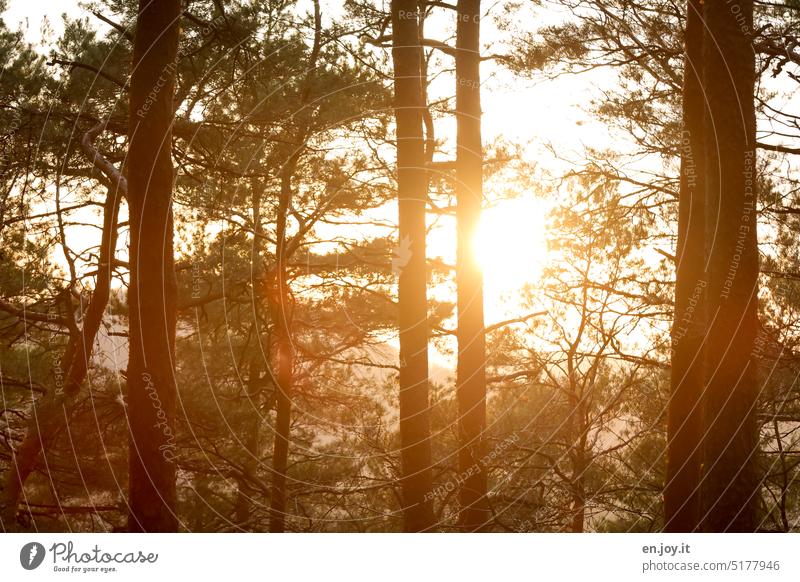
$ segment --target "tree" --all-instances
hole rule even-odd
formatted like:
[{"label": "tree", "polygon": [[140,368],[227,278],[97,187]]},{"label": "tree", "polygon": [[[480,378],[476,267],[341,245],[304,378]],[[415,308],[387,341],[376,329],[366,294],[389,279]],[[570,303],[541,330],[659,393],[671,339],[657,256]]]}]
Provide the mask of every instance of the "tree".
[{"label": "tree", "polygon": [[294,347],[292,343],[292,322],[294,302],[287,280],[288,241],[287,234],[287,225],[293,194],[292,182],[298,161],[308,141],[310,132],[310,113],[306,110],[312,98],[312,92],[321,45],[321,15],[319,1],[314,0],[314,39],[300,96],[298,114],[305,120],[288,140],[293,150],[286,160],[280,172],[281,178],[276,229],[275,271],[268,276],[275,279],[268,282],[267,301],[271,317],[275,323],[276,333],[275,347],[276,429],[273,452],[273,483],[271,501],[270,532],[283,532],[285,528],[286,488],[292,400],[291,392],[294,379]]},{"label": "tree", "polygon": [[[127,527],[131,406],[138,407],[141,441],[158,441],[175,472],[172,527],[195,531],[641,531],[713,529],[680,524],[703,517],[702,453],[705,428],[716,438],[731,428],[695,414],[706,375],[696,346],[703,338],[706,242],[703,128],[708,111],[696,97],[704,80],[685,66],[703,58],[702,37],[683,49],[683,29],[702,30],[702,18],[688,22],[685,6],[661,0],[558,0],[557,5],[505,2],[499,18],[480,17],[478,2],[406,2],[393,17],[415,22],[395,39],[390,4],[347,0],[343,20],[288,0],[183,3],[177,60],[160,71],[175,72],[170,139],[151,143],[152,160],[171,149],[176,299],[172,368],[180,399],[169,420],[152,375],[128,400],[124,382],[130,341],[152,347],[153,321],[134,320],[142,305],[164,318],[169,308],[125,301],[132,259],[150,242],[151,281],[159,276],[163,238],[141,220],[152,193],[167,199],[166,180],[139,179],[138,202],[125,193],[129,146],[146,124],[129,106],[138,3],[96,0],[78,17],[65,17],[63,36],[45,38],[46,60],[0,24],[0,121],[0,428],[0,494],[19,498],[1,527],[37,531],[121,531]],[[758,220],[762,226],[757,332],[749,356],[759,404],[751,426],[760,438],[757,529],[788,532],[799,524],[800,369],[800,202],[792,140],[799,134],[790,94],[798,86],[797,9],[756,3],[756,111],[759,119]],[[594,91],[573,96],[586,117],[575,125],[546,121],[526,145],[509,143],[502,123],[481,126],[481,112],[497,114],[495,94],[526,84],[499,70],[507,62],[524,69],[542,66],[527,104],[561,83],[581,87],[580,70],[601,81]],[[482,280],[472,258],[473,230],[480,215],[494,264],[519,271]],[[521,53],[507,51],[514,24],[504,18],[519,14]],[[151,76],[147,99],[142,114],[168,88]],[[405,60],[405,73],[392,75],[391,44]],[[718,162],[727,203],[735,189]],[[398,319],[402,320],[402,361],[398,363]],[[143,434],[157,423],[166,435]],[[742,256],[737,239],[729,264]]]},{"label": "tree", "polygon": [[[23,441],[13,455],[13,460],[4,492],[2,522],[13,525],[25,482],[34,469],[41,452],[48,450],[66,425],[74,402],[88,373],[95,343],[109,299],[115,250],[117,241],[118,216],[120,201],[126,189],[124,178],[120,176],[118,182],[109,188],[103,212],[103,223],[95,286],[90,294],[87,309],[81,314],[82,327],[78,328],[77,322],[69,320],[74,316],[70,314],[59,323],[69,328],[69,339],[57,368],[54,389],[36,405]],[[103,124],[99,125],[84,137],[85,147],[92,151],[91,135],[97,132]]]},{"label": "tree", "polygon": [[[65,159],[55,168],[55,216],[59,233],[58,242],[69,266],[70,278],[65,292],[58,294],[52,307],[60,310],[60,314],[30,311],[25,306],[2,300],[0,309],[26,325],[41,326],[49,334],[64,332],[68,339],[54,365],[52,386],[33,403],[24,436],[18,447],[12,451],[10,467],[3,492],[0,520],[8,530],[16,527],[16,515],[27,479],[36,468],[41,452],[46,453],[66,426],[77,397],[89,370],[95,344],[109,299],[117,243],[118,211],[127,186],[119,171],[95,149],[94,140],[106,126],[106,122],[99,122],[80,137],[76,152],[91,162],[87,174],[107,189],[106,199],[102,204],[102,216],[99,249],[96,255],[94,287],[86,291],[86,301],[77,302],[73,299],[81,294],[81,279],[76,272],[75,258],[83,254],[70,247],[64,226],[69,220],[69,209],[61,207],[62,188],[67,189],[70,175],[80,175]],[[10,136],[14,137],[22,128],[24,119],[29,139],[34,131],[47,133],[33,107],[44,107],[45,103],[38,95],[49,83],[37,59],[25,45],[9,54],[8,81],[12,80],[15,73],[23,72],[28,79],[11,90],[4,89],[9,98],[5,106],[14,114]],[[29,144],[27,154],[15,161],[3,148],[3,179],[12,178],[7,193],[17,190],[16,179],[23,176],[22,199],[28,184],[39,171],[48,174],[47,165],[51,160],[50,146],[65,138],[57,129],[56,137],[40,149],[41,159],[33,162]],[[19,221],[13,218],[1,227],[6,238],[11,234],[9,226]],[[24,164],[24,172],[14,175],[14,165]],[[3,26],[4,46],[8,39]],[[2,207],[11,206],[6,198]],[[48,135],[42,141],[49,142],[52,136]]]},{"label": "tree", "polygon": [[457,159],[456,164],[457,220],[457,263],[456,267],[458,319],[457,324],[458,357],[457,378],[459,469],[464,478],[459,493],[461,526],[468,531],[481,530],[490,520],[490,510],[486,496],[487,478],[484,468],[480,462],[484,455],[484,432],[486,424],[486,354],[483,303],[483,281],[474,246],[480,220],[483,197],[482,179],[483,159],[481,131],[480,68],[480,0],[459,0],[457,7],[456,72]]},{"label": "tree", "polygon": [[721,0],[709,0],[704,6],[706,32],[703,45],[704,86],[708,108],[704,118],[705,154],[706,229],[708,264],[707,316],[708,326],[705,360],[705,376],[702,502],[703,506],[703,529],[713,532],[735,531],[752,532],[759,528],[760,479],[757,467],[759,436],[756,420],[756,408],[759,390],[753,351],[759,327],[757,312],[758,244],[756,230],[756,154],[754,94],[755,76],[755,56],[753,42],[753,2],[749,0],[729,4]]},{"label": "tree", "polygon": [[400,358],[399,382],[400,399],[399,403],[402,474],[401,481],[405,531],[426,531],[435,526],[429,493],[431,488],[431,452],[428,398],[428,336],[426,274],[426,175],[423,130],[421,67],[421,49],[418,24],[418,3],[414,0],[394,0],[391,5],[392,49],[394,76],[397,155],[397,186],[399,221],[398,282]]},{"label": "tree", "polygon": [[701,2],[690,0],[687,4],[683,82],[683,129],[680,149],[681,163],[678,204],[678,229],[676,253],[675,304],[672,330],[671,395],[668,408],[666,481],[664,487],[665,530],[675,532],[695,531],[699,528],[701,516],[699,483],[701,476],[702,408],[701,396],[704,386],[702,346],[705,336],[705,241],[704,140],[703,136],[704,98],[702,84],[704,23]]},{"label": "tree", "polygon": [[[667,222],[653,234],[651,240],[670,232],[687,233],[686,220],[676,229],[670,208],[677,199],[678,175],[669,159],[677,160],[686,147],[680,118],[681,66],[686,62],[680,46],[684,10],[661,0],[624,1],[612,0],[565,1],[561,3],[572,10],[574,18],[568,18],[565,23],[540,29],[523,40],[525,60],[522,67],[547,65],[558,70],[587,71],[608,66],[622,81],[620,90],[607,92],[594,110],[609,126],[620,128],[630,136],[636,154],[666,161],[663,172],[652,173],[649,169],[639,176],[629,170],[636,165],[619,164],[613,174],[620,183],[640,184],[641,202],[648,205]],[[792,177],[781,168],[782,164],[791,164],[796,148],[773,143],[796,136],[796,125],[787,119],[794,115],[781,98],[773,99],[775,93],[765,89],[777,76],[783,89],[777,92],[782,97],[791,93],[797,80],[796,69],[800,59],[795,50],[796,10],[790,5],[756,4],[756,20],[750,41],[758,56],[756,61],[759,91],[755,96],[759,120],[764,120],[765,131],[759,134],[758,181],[763,206],[751,209],[750,228],[755,231],[756,217],[783,233],[791,229],[795,185]],[[778,403],[766,401],[761,403],[762,411],[785,406],[792,388],[774,380],[765,369],[763,380],[775,386],[775,391],[760,391],[768,399],[783,394]],[[761,423],[760,428],[766,446],[783,459],[781,439],[786,437],[791,425],[776,430]],[[785,277],[796,268],[793,261],[780,259],[781,268],[763,270],[767,284],[774,285],[773,277]],[[678,499],[674,490],[666,493],[672,515],[688,498]],[[740,26],[748,26],[741,6],[727,6],[735,15]],[[693,316],[694,324],[704,319],[700,292]],[[676,298],[694,294],[690,279],[685,278],[679,283],[685,287]],[[790,324],[785,312],[779,321],[764,322],[781,329]],[[694,158],[695,171],[704,165],[705,148],[703,154]],[[681,447],[685,456],[698,446],[698,436],[687,448]],[[681,257],[696,255],[685,242]],[[672,434],[682,422],[673,413]],[[670,470],[672,475],[683,462],[675,458]],[[677,325],[673,331],[682,337],[676,348],[687,339]],[[695,419],[683,424],[688,433]],[[716,219],[707,214],[710,210],[707,205],[705,222]],[[790,353],[791,341],[780,348]],[[703,187],[698,175],[695,189]],[[685,493],[698,487],[687,484]],[[763,242],[765,251],[771,243],[767,240]],[[697,434],[702,435],[706,429],[702,426]],[[671,476],[666,482],[677,485]],[[766,152],[781,153],[780,158]],[[708,248],[703,255],[708,262]],[[779,126],[786,130],[769,130]]]},{"label": "tree", "polygon": [[178,48],[181,8],[181,0],[140,0],[136,26],[130,87],[129,125],[130,137],[127,170],[130,217],[129,359],[127,373],[128,395],[128,417],[130,425],[129,531],[168,532],[177,530],[174,416],[177,396],[175,373],[175,341],[177,314],[177,286],[174,261],[172,195],[173,184],[172,141],[176,60],[178,56]]}]

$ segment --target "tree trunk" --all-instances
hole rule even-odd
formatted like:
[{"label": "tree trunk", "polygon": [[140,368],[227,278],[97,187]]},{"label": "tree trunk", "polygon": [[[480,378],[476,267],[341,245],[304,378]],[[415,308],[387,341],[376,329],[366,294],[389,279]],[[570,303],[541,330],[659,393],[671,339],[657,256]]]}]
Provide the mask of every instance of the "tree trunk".
[{"label": "tree trunk", "polygon": [[577,391],[577,386],[573,385],[573,395],[571,399],[572,413],[572,433],[574,440],[574,448],[570,453],[571,465],[571,492],[572,498],[570,532],[575,533],[583,533],[585,528],[586,508],[586,474],[588,470],[590,453],[587,449],[587,444],[589,425],[588,412],[584,393]]},{"label": "tree trunk", "polygon": [[703,360],[702,349],[705,334],[704,303],[706,285],[705,257],[704,140],[703,136],[704,100],[701,83],[703,64],[703,20],[701,0],[688,0],[686,21],[683,90],[683,132],[681,138],[681,165],[676,262],[675,306],[672,337],[671,395],[668,408],[666,484],[664,488],[665,532],[691,532],[699,528],[701,518],[700,497],[702,425]]},{"label": "tree trunk", "polygon": [[466,531],[484,530],[490,518],[490,510],[486,496],[487,480],[485,468],[481,462],[484,455],[484,433],[486,422],[485,330],[484,325],[482,272],[477,261],[474,245],[481,214],[482,198],[482,160],[480,77],[480,0],[459,0],[457,6],[456,75],[457,158],[456,167],[457,221],[457,265],[456,269],[458,322],[457,331],[458,352],[457,383],[459,453],[459,472],[463,479],[459,492],[460,511],[459,526]]},{"label": "tree trunk", "polygon": [[755,531],[758,526],[759,475],[757,471],[758,431],[755,414],[758,389],[753,349],[757,330],[757,290],[758,256],[756,225],[754,88],[755,68],[752,40],[753,1],[747,0],[731,3],[724,0],[705,0],[704,85],[708,110],[705,118],[706,212],[709,276],[707,300],[708,336],[706,347],[706,394],[704,404],[704,473],[702,491],[705,531]]},{"label": "tree trunk", "polygon": [[276,389],[276,422],[273,454],[270,522],[269,527],[270,532],[279,533],[285,531],[287,492],[286,494],[295,359],[292,335],[292,319],[294,303],[287,277],[287,262],[290,257],[287,236],[287,222],[292,202],[292,181],[301,156],[313,131],[313,120],[312,109],[308,107],[312,100],[315,81],[317,64],[322,46],[322,32],[321,9],[319,0],[313,0],[314,12],[314,39],[301,91],[298,110],[300,123],[293,138],[294,148],[281,170],[281,181],[276,228],[276,263],[274,277],[274,289],[268,293],[268,304],[276,335],[274,350],[274,371],[273,378]]},{"label": "tree trunk", "polygon": [[[251,482],[257,478],[257,471],[260,459],[260,439],[262,419],[259,410],[261,383],[261,373],[266,351],[261,341],[262,333],[258,323],[262,313],[262,304],[254,293],[252,298],[255,320],[250,332],[257,341],[249,364],[247,390],[249,410],[245,416],[245,430],[243,438],[246,456],[242,464],[242,474],[238,479],[236,500],[234,506],[234,515],[236,523],[242,528],[249,529],[254,491]],[[254,282],[263,275],[262,251],[264,236],[261,221],[262,190],[264,186],[260,180],[254,179],[251,181],[252,197],[252,212],[253,234],[251,249],[251,272],[250,279]],[[257,288],[254,284],[253,289]]]},{"label": "tree trunk", "polygon": [[271,505],[269,531],[276,533],[285,532],[286,500],[286,491],[294,370],[294,349],[292,343],[291,326],[293,303],[287,281],[286,254],[286,225],[291,198],[291,180],[298,158],[295,153],[283,168],[277,222],[277,240],[274,288],[268,292],[268,302],[276,336],[274,350],[274,376],[276,411],[276,423],[273,448]]},{"label": "tree trunk", "polygon": [[420,57],[421,53],[416,0],[393,0],[391,5],[397,150],[397,170],[400,248],[396,265],[399,272],[399,339],[400,343],[399,402],[402,477],[400,482],[404,519],[404,530],[409,531],[430,531],[434,525],[431,498],[431,449],[428,402],[428,335],[426,279],[426,203],[427,199],[425,159],[423,136],[423,113]]},{"label": "tree trunk", "polygon": [[[237,492],[234,507],[234,521],[241,528],[249,531],[253,497],[255,493],[252,482],[257,479],[257,473],[259,458],[260,424],[261,420],[258,408],[260,385],[261,360],[262,356],[257,350],[250,360],[247,385],[248,405],[253,408],[247,410],[244,425],[245,429],[242,440],[245,457],[242,463],[242,473],[237,480]],[[252,333],[259,333],[255,329]]]},{"label": "tree trunk", "polygon": [[269,531],[275,533],[285,532],[286,500],[286,491],[291,414],[291,396],[294,358],[291,338],[279,332],[275,350],[277,362],[276,385],[276,423],[273,456],[273,467]]},{"label": "tree trunk", "polygon": [[571,519],[570,530],[573,533],[583,533],[585,526],[586,507],[585,494],[585,473],[588,468],[584,450],[580,449],[575,452],[575,456],[573,460],[573,470]]},{"label": "tree trunk", "polygon": [[130,430],[129,516],[128,527],[131,532],[176,532],[178,524],[176,511],[175,420],[176,383],[174,374],[176,315],[176,286],[173,246],[171,127],[174,114],[173,99],[181,7],[180,0],[140,0],[133,54],[133,69],[130,84],[130,143],[128,155],[128,175],[130,222],[130,258],[131,278],[128,299],[130,314],[128,381],[128,415]]}]

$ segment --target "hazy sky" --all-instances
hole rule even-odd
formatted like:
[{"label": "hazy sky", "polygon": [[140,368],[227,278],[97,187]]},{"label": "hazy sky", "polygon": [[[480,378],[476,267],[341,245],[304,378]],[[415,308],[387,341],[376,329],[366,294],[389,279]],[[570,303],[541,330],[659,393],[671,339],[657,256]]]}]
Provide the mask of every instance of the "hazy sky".
[{"label": "hazy sky", "polygon": [[[500,136],[511,143],[530,144],[526,152],[530,160],[553,171],[559,171],[556,161],[542,145],[553,144],[564,157],[580,159],[584,144],[597,145],[608,141],[607,129],[595,122],[582,110],[587,104],[593,85],[599,82],[609,83],[612,78],[608,73],[562,77],[554,81],[533,82],[516,77],[493,63],[486,62],[482,68],[485,84],[482,100],[484,115],[483,131],[486,144]],[[498,207],[485,215],[482,227],[482,246],[504,255],[503,250],[512,247],[528,249],[524,263],[530,265],[530,272],[520,273],[519,268],[493,261],[490,269],[486,269],[487,316],[489,320],[501,318],[506,311],[517,307],[505,301],[498,301],[502,288],[513,293],[526,281],[538,278],[542,266],[541,258],[547,252],[542,223],[533,228],[506,228],[507,223],[516,223],[521,216],[536,214],[540,218],[546,209],[538,207],[532,193],[526,193],[523,200]],[[38,0],[10,0],[8,9],[3,16],[9,28],[22,27],[29,42],[39,45],[40,51],[49,52],[49,43],[62,33],[62,13],[74,17],[88,15],[93,24],[102,30],[108,27],[81,9],[77,2],[65,2]],[[433,232],[429,244],[431,254],[453,260],[455,238],[450,227],[441,232]],[[449,11],[441,11],[439,15],[426,24],[426,36],[445,40],[452,31],[454,21]],[[452,79],[442,75],[431,87],[431,99],[452,93]],[[437,136],[454,135],[455,119],[449,116],[437,121]],[[483,27],[484,42],[490,43],[498,37],[493,21],[487,18]],[[42,35],[45,22],[52,32],[49,40]],[[489,52],[501,52],[502,47],[492,46]],[[504,273],[514,276],[508,281]]]},{"label": "hazy sky", "polygon": [[65,13],[72,15],[80,14],[81,10],[77,2],[58,0],[8,0],[8,8],[4,16],[8,26],[14,29],[18,23],[25,30],[27,40],[32,43],[38,43],[42,37],[42,25],[45,17],[57,36],[63,31],[61,15]]},{"label": "hazy sky", "polygon": [[[505,82],[509,78],[502,74],[499,80],[490,80],[491,90],[484,93],[484,126],[487,140],[502,134],[516,141],[527,141],[536,136],[537,140],[562,142],[569,141],[571,146],[577,146],[591,134],[585,128],[579,132],[575,131],[577,123],[586,123],[586,116],[579,108],[585,101],[588,80],[587,76],[566,77],[534,86],[530,83],[521,83],[517,78],[513,84]],[[42,32],[45,19],[56,38],[63,30],[61,15],[65,13],[73,17],[84,13],[77,2],[52,0],[9,0],[8,9],[3,16],[10,27],[22,26],[27,40],[35,44],[42,42]],[[484,39],[492,40],[493,27],[488,20],[484,30]],[[428,26],[429,34],[435,36],[436,26]],[[101,28],[106,28],[104,24],[96,20],[94,24]]]}]

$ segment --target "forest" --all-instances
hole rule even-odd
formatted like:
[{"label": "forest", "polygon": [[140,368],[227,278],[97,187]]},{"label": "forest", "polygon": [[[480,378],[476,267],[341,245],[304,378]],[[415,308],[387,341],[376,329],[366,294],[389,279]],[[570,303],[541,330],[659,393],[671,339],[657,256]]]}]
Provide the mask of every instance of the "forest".
[{"label": "forest", "polygon": [[0,1],[0,532],[799,532],[800,519],[800,0],[91,0],[73,4]]}]

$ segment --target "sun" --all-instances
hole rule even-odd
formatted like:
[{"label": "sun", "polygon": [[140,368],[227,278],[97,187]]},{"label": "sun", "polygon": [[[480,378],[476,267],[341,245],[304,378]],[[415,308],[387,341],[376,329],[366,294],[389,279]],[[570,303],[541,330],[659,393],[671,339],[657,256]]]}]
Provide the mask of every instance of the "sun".
[{"label": "sun", "polygon": [[517,198],[501,202],[483,211],[475,241],[475,254],[484,274],[484,285],[485,301],[488,307],[494,301],[504,301],[509,293],[519,292],[526,284],[535,284],[541,276],[548,259],[547,229],[546,224],[547,207],[544,201],[534,198]]}]

